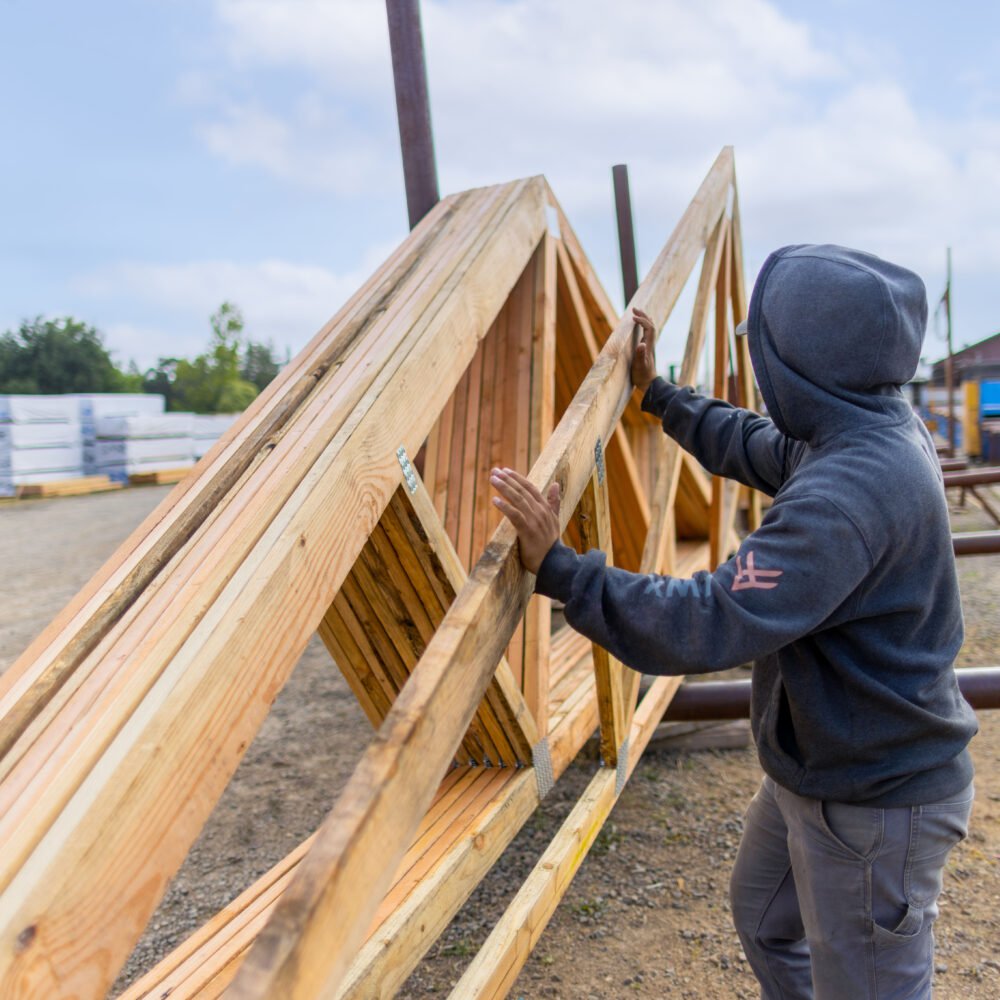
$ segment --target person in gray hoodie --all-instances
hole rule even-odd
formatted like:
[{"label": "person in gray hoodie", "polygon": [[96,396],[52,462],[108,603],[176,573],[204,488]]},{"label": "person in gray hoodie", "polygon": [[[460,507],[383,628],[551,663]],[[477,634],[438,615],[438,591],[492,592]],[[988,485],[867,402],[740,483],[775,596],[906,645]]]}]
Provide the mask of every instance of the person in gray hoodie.
[{"label": "person in gray hoodie", "polygon": [[609,566],[600,550],[579,554],[559,542],[558,486],[544,495],[514,469],[493,469],[494,501],[517,529],[522,563],[537,576],[536,591],[563,602],[568,623],[635,670],[648,674],[700,674],[753,662],[751,725],[765,777],[746,814],[744,831],[731,882],[731,911],[764,998],[846,1000],[930,997],[934,923],[946,854],[966,835],[973,795],[973,769],[967,745],[977,730],[975,715],[960,693],[953,665],[963,639],[962,614],[941,472],[931,438],[899,390],[915,373],[926,325],[926,293],[918,275],[871,255],[834,245],[785,246],[768,257],[756,281],[745,326],[753,366],[768,418],[655,377],[653,324],[636,309],[643,336],[632,363],[632,380],[643,393],[642,408],[712,473],[734,479],[774,498],[761,524],[723,565],[682,585],[668,576],[632,574]]}]

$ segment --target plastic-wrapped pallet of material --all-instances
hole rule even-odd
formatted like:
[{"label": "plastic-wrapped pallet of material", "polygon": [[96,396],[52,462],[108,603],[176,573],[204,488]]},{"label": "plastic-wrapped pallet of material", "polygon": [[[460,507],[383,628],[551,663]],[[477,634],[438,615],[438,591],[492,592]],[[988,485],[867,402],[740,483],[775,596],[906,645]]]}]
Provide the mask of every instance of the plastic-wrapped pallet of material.
[{"label": "plastic-wrapped pallet of material", "polygon": [[165,413],[165,398],[160,394],[134,393],[103,393],[99,394],[78,394],[80,422],[86,425],[93,425],[98,419],[115,417],[156,416]]},{"label": "plastic-wrapped pallet of material", "polygon": [[30,424],[49,423],[79,424],[79,405],[75,396],[69,395],[0,395],[0,423]]},{"label": "plastic-wrapped pallet of material", "polygon": [[193,433],[195,458],[199,459],[205,455],[213,445],[238,418],[240,414],[196,414],[194,418]]},{"label": "plastic-wrapped pallet of material", "polygon": [[81,426],[77,423],[53,423],[0,423],[0,450],[37,450],[81,445]]},{"label": "plastic-wrapped pallet of material", "polygon": [[56,481],[82,477],[82,445],[79,441],[76,445],[48,448],[12,449],[8,452],[5,466],[9,471],[15,485]]},{"label": "plastic-wrapped pallet of material", "polygon": [[78,405],[74,397],[63,395],[1,395],[0,400],[0,495],[13,495],[17,485],[80,478],[83,474],[83,447]]},{"label": "plastic-wrapped pallet of material", "polygon": [[162,413],[157,415],[114,417],[103,417],[95,421],[96,438],[93,455],[95,471],[108,476],[117,481],[126,480],[129,476],[141,473],[188,467],[194,464],[193,421],[194,415],[190,413]]},{"label": "plastic-wrapped pallet of material", "polygon": [[84,471],[90,475],[99,473],[96,455],[97,421],[112,418],[137,417],[155,417],[165,413],[165,398],[158,394],[104,393],[102,394],[81,394],[77,396],[84,446]]}]

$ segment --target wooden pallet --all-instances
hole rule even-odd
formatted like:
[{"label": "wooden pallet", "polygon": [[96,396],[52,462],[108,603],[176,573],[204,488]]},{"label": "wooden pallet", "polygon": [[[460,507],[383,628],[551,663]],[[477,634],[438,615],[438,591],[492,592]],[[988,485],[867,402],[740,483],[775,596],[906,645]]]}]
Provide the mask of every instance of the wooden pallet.
[{"label": "wooden pallet", "polygon": [[131,474],[129,478],[129,483],[134,486],[153,485],[173,485],[180,482],[192,472],[192,467],[177,468],[157,471]]},{"label": "wooden pallet", "polygon": [[104,475],[95,475],[66,480],[61,480],[35,484],[25,484],[17,487],[17,499],[75,496],[121,489],[123,484],[114,482]]},{"label": "wooden pallet", "polygon": [[[738,495],[685,456],[639,408],[629,380],[634,324],[617,316],[544,178],[533,178],[450,196],[441,202],[146,520],[0,681],[0,995],[102,997],[112,983],[312,635],[318,632],[373,726],[372,741],[326,821],[308,840],[132,989],[130,996],[390,997],[598,725],[603,766],[455,990],[454,997],[504,996],[632,771],[681,680],[661,677],[638,702],[638,676],[570,629],[551,632],[551,610],[519,563],[514,532],[490,505],[485,473],[493,463],[528,469],[536,485],[561,484],[565,538],[581,550],[600,546],[617,565],[645,572],[689,572],[710,567],[732,549]],[[720,155],[634,299],[661,328],[698,261],[702,262],[682,380],[693,381],[715,305],[715,357],[725,370],[721,385],[752,405],[753,389],[744,343],[732,344],[732,327],[746,309],[732,151]]]}]

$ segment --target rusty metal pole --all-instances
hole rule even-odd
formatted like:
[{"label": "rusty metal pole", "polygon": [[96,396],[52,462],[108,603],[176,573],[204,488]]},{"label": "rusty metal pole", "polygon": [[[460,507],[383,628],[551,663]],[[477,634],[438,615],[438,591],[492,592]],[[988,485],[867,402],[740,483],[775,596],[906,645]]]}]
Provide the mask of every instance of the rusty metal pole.
[{"label": "rusty metal pole", "polygon": [[440,199],[431,122],[429,97],[420,17],[419,0],[386,0],[386,4],[409,223],[411,230]]},{"label": "rusty metal pole", "polygon": [[949,471],[943,471],[943,479],[945,488],[1000,484],[1000,466],[985,466],[977,468]]},{"label": "rusty metal pole", "polygon": [[[751,680],[682,683],[666,711],[663,721],[703,721],[747,718],[750,714]],[[962,668],[956,672],[962,694],[975,710],[1000,709],[1000,667]]]},{"label": "rusty metal pole", "polygon": [[1000,553],[1000,530],[996,531],[970,532],[955,533],[952,537],[954,554],[958,556]]},{"label": "rusty metal pole", "polygon": [[948,432],[948,454],[953,457],[955,453],[956,437],[954,402],[954,373],[952,327],[951,294],[951,279],[952,273],[951,248],[947,247],[947,270],[945,300],[947,332],[947,344],[948,352],[946,364],[946,381]]},{"label": "rusty metal pole", "polygon": [[635,242],[627,165],[620,164],[612,167],[614,193],[625,305],[631,301],[639,285]]}]

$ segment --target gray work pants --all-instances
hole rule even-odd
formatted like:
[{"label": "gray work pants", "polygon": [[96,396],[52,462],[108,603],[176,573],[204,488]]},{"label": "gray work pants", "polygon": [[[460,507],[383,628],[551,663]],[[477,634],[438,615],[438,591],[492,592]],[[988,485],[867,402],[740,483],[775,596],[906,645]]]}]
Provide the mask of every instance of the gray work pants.
[{"label": "gray work pants", "polygon": [[747,812],[744,832],[731,880],[732,913],[746,956],[760,983],[763,1000],[923,1000],[930,997],[933,966],[933,931],[944,865],[950,849],[966,835],[973,797],[972,786],[945,801],[915,807],[881,808],[823,802],[798,796],[765,777]]}]

